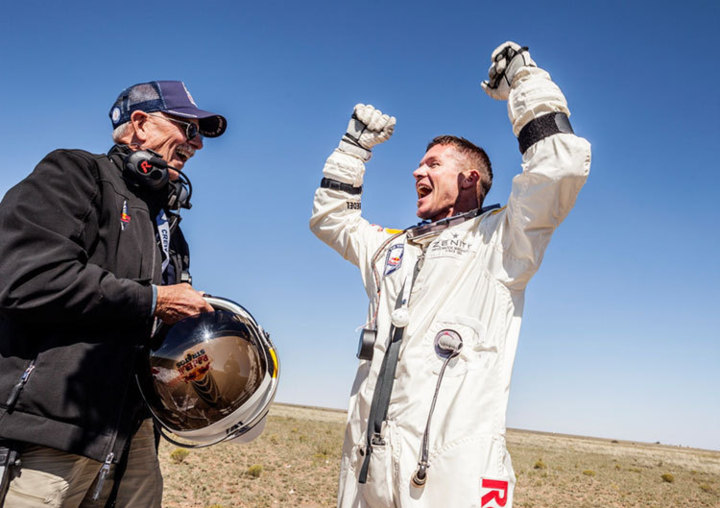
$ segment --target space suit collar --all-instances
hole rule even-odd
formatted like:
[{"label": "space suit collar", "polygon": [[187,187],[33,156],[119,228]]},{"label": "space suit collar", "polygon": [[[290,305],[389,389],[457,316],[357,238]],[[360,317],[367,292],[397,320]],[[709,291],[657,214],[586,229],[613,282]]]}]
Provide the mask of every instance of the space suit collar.
[{"label": "space suit collar", "polygon": [[494,209],[499,208],[500,204],[495,204],[488,206],[475,209],[467,212],[442,219],[434,222],[424,221],[416,225],[405,230],[407,240],[414,243],[422,244],[438,235],[444,230],[479,216],[488,211]]}]

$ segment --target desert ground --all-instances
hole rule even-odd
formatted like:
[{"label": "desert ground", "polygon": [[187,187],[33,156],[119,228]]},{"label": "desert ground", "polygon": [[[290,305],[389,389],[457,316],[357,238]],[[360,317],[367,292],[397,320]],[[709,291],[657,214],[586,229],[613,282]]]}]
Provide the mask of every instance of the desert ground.
[{"label": "desert ground", "polygon": [[[160,444],[160,458],[165,481],[163,506],[169,508],[189,507],[206,508],[304,507],[311,508],[335,506],[335,501],[345,415],[343,411],[279,404],[273,404],[265,431],[257,440],[248,444],[222,444],[202,449],[184,450],[164,441]],[[517,478],[514,506],[527,508],[640,507],[720,507],[720,452],[662,445],[514,430],[508,430],[507,440]]]}]

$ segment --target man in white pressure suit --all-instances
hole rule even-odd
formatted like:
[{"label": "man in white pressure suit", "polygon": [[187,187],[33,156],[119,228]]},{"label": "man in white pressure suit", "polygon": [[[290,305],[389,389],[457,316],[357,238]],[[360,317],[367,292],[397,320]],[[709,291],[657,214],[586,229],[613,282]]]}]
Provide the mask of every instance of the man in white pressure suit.
[{"label": "man in white pressure suit", "polygon": [[390,138],[396,120],[367,105],[357,105],[345,135],[324,166],[322,184],[315,194],[311,228],[317,236],[358,267],[371,302],[358,353],[360,363],[351,397],[341,465],[338,504],[342,507],[512,507],[515,477],[505,442],[505,418],[512,367],[519,334],[526,285],[539,266],[553,231],[569,212],[588,175],[590,164],[590,143],[572,133],[566,100],[547,72],[537,67],[526,49],[508,41],[494,51],[485,90],[493,99],[508,100],[509,118],[520,145],[523,171],[515,177],[506,207],[481,207],[492,180],[491,164],[484,151],[463,138],[444,136],[433,139],[413,175],[416,180],[418,216],[428,221],[402,231],[387,230],[370,224],[361,217],[360,199],[364,170],[373,146]]}]

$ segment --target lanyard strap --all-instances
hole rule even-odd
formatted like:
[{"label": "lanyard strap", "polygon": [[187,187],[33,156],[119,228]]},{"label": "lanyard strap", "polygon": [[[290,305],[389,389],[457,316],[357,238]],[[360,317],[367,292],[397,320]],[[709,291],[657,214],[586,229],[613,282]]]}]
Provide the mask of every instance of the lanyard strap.
[{"label": "lanyard strap", "polygon": [[170,261],[170,236],[171,232],[168,217],[164,210],[161,210],[156,217],[157,235],[157,241],[161,249],[162,255],[162,272],[164,273],[166,270]]},{"label": "lanyard strap", "polygon": [[381,436],[382,424],[386,419],[400,347],[405,329],[392,326],[392,340],[385,354],[374,392],[368,420],[367,437],[364,461],[361,468],[358,481],[362,484],[366,483],[370,458],[372,451],[372,444],[384,446],[385,442]]},{"label": "lanyard strap", "polygon": [[407,323],[407,309],[412,283],[412,270],[406,263],[403,268],[405,275],[401,296],[397,300],[392,316],[393,323],[390,332],[390,340],[383,359],[378,376],[368,417],[366,444],[364,459],[359,475],[358,482],[362,484],[366,483],[372,449],[372,445],[384,445],[385,443],[381,435],[382,425],[386,419],[389,406],[400,348]]}]

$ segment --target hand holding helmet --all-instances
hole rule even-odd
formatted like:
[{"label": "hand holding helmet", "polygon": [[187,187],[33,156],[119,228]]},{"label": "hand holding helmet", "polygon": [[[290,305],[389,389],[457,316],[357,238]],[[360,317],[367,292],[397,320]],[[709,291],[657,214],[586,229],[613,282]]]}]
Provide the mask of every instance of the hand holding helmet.
[{"label": "hand holding helmet", "polygon": [[491,65],[488,71],[489,79],[481,83],[482,87],[488,95],[497,100],[507,100],[511,89],[514,77],[518,70],[525,66],[536,66],[535,62],[531,58],[527,47],[522,47],[516,43],[511,41],[507,41],[496,48],[491,55]]},{"label": "hand holding helmet", "polygon": [[396,118],[383,113],[371,105],[357,104],[354,109],[346,131],[338,147],[342,151],[356,156],[366,163],[371,157],[371,151],[374,146],[389,139],[395,129]]},{"label": "hand holding helmet", "polygon": [[212,312],[214,309],[203,297],[202,293],[194,289],[186,283],[163,286],[157,286],[157,299],[154,315],[162,320],[165,324],[172,324],[177,322],[184,318],[206,312]]}]

